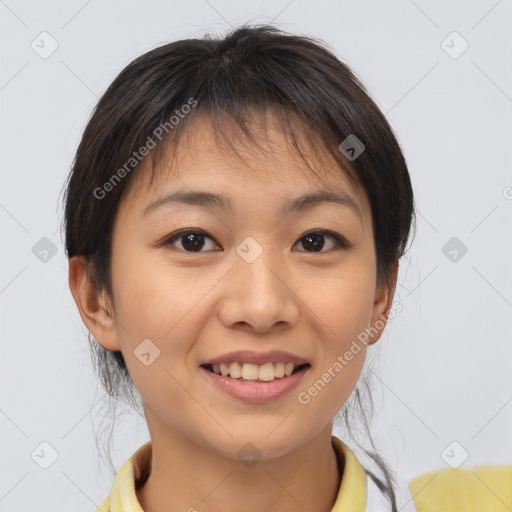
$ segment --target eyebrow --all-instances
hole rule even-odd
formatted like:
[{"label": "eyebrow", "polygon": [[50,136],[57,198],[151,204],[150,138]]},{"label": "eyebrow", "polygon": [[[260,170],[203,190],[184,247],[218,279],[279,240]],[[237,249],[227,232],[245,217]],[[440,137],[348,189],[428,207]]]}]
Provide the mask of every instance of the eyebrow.
[{"label": "eyebrow", "polygon": [[[224,195],[201,191],[176,191],[176,192],[165,195],[148,204],[144,210],[142,216],[144,217],[161,208],[173,204],[185,204],[197,206],[208,209],[213,210],[217,209],[227,214],[233,214],[233,206],[229,198]],[[353,198],[341,190],[334,188],[332,189],[323,189],[310,193],[304,195],[284,203],[281,209],[281,214],[284,215],[293,212],[301,212],[312,208],[324,203],[334,203],[351,209],[356,213],[360,215],[360,210]]]}]

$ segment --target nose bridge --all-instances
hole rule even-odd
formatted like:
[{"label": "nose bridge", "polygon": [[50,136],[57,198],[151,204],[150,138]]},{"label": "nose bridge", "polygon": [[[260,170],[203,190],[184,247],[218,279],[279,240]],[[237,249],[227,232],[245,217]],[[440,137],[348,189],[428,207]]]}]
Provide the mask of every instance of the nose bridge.
[{"label": "nose bridge", "polygon": [[[252,237],[247,237],[236,249],[237,256],[235,266],[242,281],[242,289],[250,288],[253,298],[258,298],[253,295],[258,294],[277,296],[282,294],[282,281],[277,277],[284,268],[284,262],[280,261],[278,251],[265,242],[261,237],[259,241]],[[266,295],[265,300],[271,300],[272,297]]]},{"label": "nose bridge", "polygon": [[236,249],[234,264],[228,295],[224,297],[224,306],[221,310],[223,322],[227,325],[238,323],[249,324],[258,331],[266,330],[276,323],[295,323],[298,317],[298,310],[295,298],[290,285],[286,283],[286,263],[278,251],[269,246],[264,247],[262,243],[251,237],[247,237]]}]

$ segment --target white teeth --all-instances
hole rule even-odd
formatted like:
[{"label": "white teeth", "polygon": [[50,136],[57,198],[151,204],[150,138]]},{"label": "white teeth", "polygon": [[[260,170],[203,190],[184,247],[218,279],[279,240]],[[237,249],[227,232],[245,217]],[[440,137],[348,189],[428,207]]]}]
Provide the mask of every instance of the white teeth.
[{"label": "white teeth", "polygon": [[285,373],[285,366],[283,362],[279,362],[274,365],[275,377],[282,378],[280,377],[284,377]]},{"label": "white teeth", "polygon": [[270,362],[260,365],[249,363],[242,364],[238,362],[233,362],[229,364],[222,363],[220,364],[212,364],[213,372],[219,375],[228,376],[234,379],[251,380],[257,380],[269,382],[277,378],[281,378],[291,375],[295,367],[294,363],[290,363],[279,362],[274,364]]},{"label": "white teeth", "polygon": [[245,362],[242,366],[242,378],[246,380],[257,380],[259,372],[258,371],[258,365],[254,364],[245,364]]},{"label": "white teeth", "polygon": [[270,381],[274,380],[275,374],[274,365],[270,362],[263,365],[259,366],[259,380],[266,381]]},{"label": "white teeth", "polygon": [[239,362],[234,362],[230,364],[229,369],[229,375],[233,378],[238,378],[242,377],[242,366]]}]

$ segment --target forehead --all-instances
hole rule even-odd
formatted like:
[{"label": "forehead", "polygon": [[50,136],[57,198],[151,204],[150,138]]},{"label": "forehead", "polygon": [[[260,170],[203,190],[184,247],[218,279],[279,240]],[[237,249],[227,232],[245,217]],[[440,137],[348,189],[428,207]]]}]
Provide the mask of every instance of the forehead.
[{"label": "forehead", "polygon": [[[283,130],[276,117],[270,114],[263,118],[259,117],[252,123],[250,137],[242,132],[232,123],[224,122],[220,132],[207,116],[199,116],[189,125],[177,143],[170,141],[162,150],[156,166],[147,157],[140,165],[124,195],[123,203],[133,206],[137,204],[137,209],[146,208],[148,201],[163,193],[176,189],[192,189],[210,190],[227,195],[241,193],[246,197],[263,193],[267,202],[281,195],[286,197],[317,190],[340,189],[357,202],[361,211],[367,210],[367,197],[362,187],[349,178],[348,174],[323,146],[319,138],[312,140],[315,134],[308,133],[299,125],[292,135]],[[300,152],[291,143],[293,136],[297,142]]]}]

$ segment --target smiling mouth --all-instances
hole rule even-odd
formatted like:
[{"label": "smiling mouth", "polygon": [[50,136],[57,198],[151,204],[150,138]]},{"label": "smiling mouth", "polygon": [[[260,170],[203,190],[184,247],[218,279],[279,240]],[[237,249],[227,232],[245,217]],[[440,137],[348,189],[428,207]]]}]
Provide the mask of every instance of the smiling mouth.
[{"label": "smiling mouth", "polygon": [[230,364],[205,364],[200,366],[216,375],[239,381],[268,382],[284,379],[311,366],[309,363],[298,365],[291,363],[286,364],[282,363],[267,363],[260,365],[234,362]]}]

